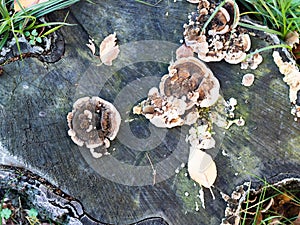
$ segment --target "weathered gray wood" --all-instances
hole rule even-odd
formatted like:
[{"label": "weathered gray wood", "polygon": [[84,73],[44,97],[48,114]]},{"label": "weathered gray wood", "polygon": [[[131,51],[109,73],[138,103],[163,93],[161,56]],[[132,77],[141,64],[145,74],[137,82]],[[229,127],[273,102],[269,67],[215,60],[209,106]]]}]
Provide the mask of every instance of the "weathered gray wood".
[{"label": "weathered gray wood", "polygon": [[[175,175],[159,184],[134,187],[116,183],[102,177],[86,160],[88,156],[71,141],[67,134],[66,116],[78,94],[78,84],[84,77],[97,78],[98,74],[94,59],[85,45],[90,35],[98,43],[110,33],[116,32],[121,46],[135,41],[150,40],[168,41],[177,45],[182,37],[182,24],[187,21],[187,15],[196,7],[186,2],[161,1],[160,7],[150,7],[132,1],[98,1],[92,4],[83,1],[72,7],[68,20],[79,25],[72,27],[65,27],[61,30],[66,40],[66,51],[64,56],[58,63],[45,65],[34,59],[28,59],[5,66],[5,72],[0,81],[0,115],[1,119],[0,140],[2,146],[25,163],[28,167],[37,172],[80,201],[89,214],[103,223],[128,224],[153,216],[163,217],[170,225],[186,224],[190,225],[201,224],[218,224],[223,216],[225,205],[218,193],[220,191],[230,193],[236,185],[251,178],[251,173],[263,177],[272,177],[280,173],[299,172],[300,151],[299,146],[299,123],[294,121],[290,113],[290,106],[288,98],[288,90],[272,60],[271,52],[263,52],[264,62],[256,71],[241,71],[239,67],[220,62],[207,64],[220,81],[224,98],[236,97],[238,101],[237,113],[245,118],[247,124],[243,127],[232,126],[225,135],[218,153],[215,158],[218,168],[218,177],[213,190],[218,199],[212,200],[209,191],[205,191],[206,209],[195,212],[192,207],[183,205],[195,201],[184,196],[183,189],[190,186],[183,184],[187,179]],[[114,74],[97,94],[113,102],[119,92],[128,83],[146,76],[162,76],[167,70],[167,63],[144,63],[132,64]],[[152,160],[157,163],[170,155],[178,143],[177,139],[184,136],[188,128],[176,128],[169,131],[164,145],[149,152]],[[117,148],[113,154],[118,160],[135,165],[150,165],[145,154],[128,148],[117,139],[112,146]],[[257,76],[254,85],[248,88],[241,85],[242,75],[248,72],[253,72]],[[148,129],[145,125],[146,121],[142,119],[136,134],[147,136]],[[182,149],[182,161],[186,161],[188,149]],[[54,14],[62,21],[65,12]],[[261,39],[258,46],[269,45]],[[222,156],[222,150],[226,151],[230,156]],[[92,79],[91,83],[99,82]],[[169,11],[169,17],[164,15]],[[128,115],[121,116],[126,119]],[[95,76],[89,74],[95,72]]]}]

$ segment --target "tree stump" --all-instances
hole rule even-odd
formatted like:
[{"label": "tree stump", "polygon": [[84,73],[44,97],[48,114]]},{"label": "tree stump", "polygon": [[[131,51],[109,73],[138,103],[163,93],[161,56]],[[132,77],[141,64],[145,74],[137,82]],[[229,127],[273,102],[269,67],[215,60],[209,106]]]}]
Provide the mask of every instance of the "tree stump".
[{"label": "tree stump", "polygon": [[[244,127],[233,126],[228,130],[221,130],[226,133],[219,141],[218,147],[213,152],[218,169],[218,176],[213,191],[216,196],[214,201],[208,190],[204,190],[207,208],[203,209],[197,196],[199,187],[194,187],[193,181],[184,175],[186,168],[181,168],[181,164],[187,162],[189,145],[185,141],[188,130],[186,126],[164,130],[154,127],[144,118],[134,116],[131,110],[134,105],[147,96],[148,90],[159,83],[160,77],[167,73],[168,64],[175,56],[175,51],[182,37],[183,25],[187,20],[188,13],[196,10],[196,6],[185,1],[163,1],[156,7],[151,7],[133,0],[123,1],[100,1],[95,0],[93,4],[83,1],[71,7],[68,22],[77,26],[65,26],[61,30],[65,40],[65,53],[61,60],[53,64],[45,64],[31,58],[9,64],[4,67],[4,73],[0,78],[0,115],[1,121],[0,138],[1,148],[19,159],[29,169],[35,172],[81,202],[86,212],[101,223],[118,224],[132,224],[148,218],[164,218],[146,220],[139,224],[189,224],[219,224],[224,215],[225,205],[219,192],[231,193],[237,185],[256,176],[270,178],[280,174],[299,173],[300,146],[299,141],[300,127],[291,114],[287,86],[282,80],[282,76],[273,61],[271,50],[262,53],[264,61],[256,70],[241,70],[239,65],[231,65],[224,62],[206,63],[220,81],[223,98],[228,99],[232,96],[238,100],[237,116],[243,116],[246,122]],[[111,155],[94,160],[87,149],[79,147],[73,143],[67,133],[68,129],[66,117],[76,99],[88,95],[99,96],[115,104],[122,117],[121,129],[116,140],[111,143]],[[90,52],[86,45],[89,37],[94,38],[98,46],[105,37],[113,32],[117,34],[121,54],[112,67],[96,66],[100,63]],[[241,85],[243,75],[249,72],[256,76],[253,86],[247,87]],[[268,41],[258,37],[250,37],[254,43],[252,49],[269,45]],[[62,22],[65,12],[57,12],[52,17]],[[156,173],[156,179],[154,184],[152,163]],[[195,201],[199,201],[199,209],[197,212]],[[174,173],[178,167],[180,172]]]}]

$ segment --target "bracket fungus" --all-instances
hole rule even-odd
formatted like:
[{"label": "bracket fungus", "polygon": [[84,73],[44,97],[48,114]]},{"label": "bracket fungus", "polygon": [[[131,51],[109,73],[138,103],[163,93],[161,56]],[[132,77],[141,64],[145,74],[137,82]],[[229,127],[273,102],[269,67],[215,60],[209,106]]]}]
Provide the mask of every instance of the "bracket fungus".
[{"label": "bracket fungus", "polygon": [[[198,58],[206,62],[219,61],[223,59],[230,64],[237,64],[243,61],[246,57],[246,52],[250,50],[251,46],[251,40],[249,35],[246,30],[237,26],[240,16],[239,9],[236,3],[231,0],[227,0],[223,6],[219,6],[206,0],[200,0],[198,6],[198,10],[189,17],[189,23],[184,25],[184,37],[186,45],[192,48],[195,53],[198,54]],[[214,10],[218,10],[216,14]]]},{"label": "bracket fungus", "polygon": [[283,81],[288,84],[290,89],[289,91],[289,95],[290,101],[292,104],[296,104],[298,91],[300,90],[300,72],[295,62],[284,62],[278,51],[274,51],[273,54],[273,58],[275,63],[279,69],[280,73],[284,75]]},{"label": "bracket fungus", "polygon": [[244,75],[242,79],[242,85],[248,87],[252,85],[254,81],[255,77],[254,74],[248,73]]},{"label": "bracket fungus", "polygon": [[246,61],[241,62],[241,69],[248,69],[248,67],[253,70],[257,69],[258,66],[262,63],[263,59],[263,57],[258,53],[254,53],[256,54],[251,54],[251,56],[245,60]]},{"label": "bracket fungus", "polygon": [[118,132],[121,121],[121,118],[119,113],[113,105],[109,102],[102,99],[98,97],[84,97],[79,99],[73,104],[73,108],[72,112],[69,112],[67,118],[69,130],[68,129],[68,134],[76,145],[81,146],[85,145],[88,149],[89,148],[92,154],[96,158],[102,157],[102,153],[96,153],[95,148],[103,146],[106,154],[106,149],[110,147],[110,141],[114,139]]},{"label": "bracket fungus", "polygon": [[169,73],[163,76],[159,85],[159,89],[155,88],[150,89],[147,99],[141,102],[138,106],[134,107],[134,112],[137,114],[143,114],[147,118],[157,127],[164,127],[171,128],[176,126],[180,126],[184,124],[190,125],[196,122],[199,116],[197,112],[197,108],[194,106],[203,107],[208,107],[214,104],[218,99],[220,86],[218,80],[214,76],[211,70],[201,61],[194,57],[187,57],[185,58],[180,58],[169,67]]}]

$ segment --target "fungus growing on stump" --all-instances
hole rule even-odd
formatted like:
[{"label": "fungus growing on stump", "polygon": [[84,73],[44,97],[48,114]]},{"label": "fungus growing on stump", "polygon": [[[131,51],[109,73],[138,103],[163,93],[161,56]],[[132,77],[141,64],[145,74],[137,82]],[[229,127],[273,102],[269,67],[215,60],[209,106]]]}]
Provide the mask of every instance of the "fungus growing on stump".
[{"label": "fungus growing on stump", "polygon": [[245,74],[242,79],[242,85],[246,86],[247,87],[251,86],[253,83],[255,78],[254,74],[248,73],[249,74]]},{"label": "fungus growing on stump", "polygon": [[100,147],[104,147],[104,151],[103,153],[107,153],[106,150],[110,145],[110,141],[114,139],[118,132],[121,121],[120,114],[112,104],[98,97],[84,97],[79,99],[73,104],[73,108],[72,112],[69,112],[67,118],[69,128],[68,134],[76,145],[81,146],[85,145],[88,149],[89,148],[92,154],[96,158],[102,157],[102,154],[95,151],[95,148]]},{"label": "fungus growing on stump", "polygon": [[159,85],[159,89],[155,88],[150,89],[147,99],[143,101],[132,110],[137,114],[143,114],[153,124],[158,127],[164,127],[171,128],[176,126],[180,126],[184,124],[190,125],[196,122],[199,116],[196,107],[208,107],[214,104],[217,100],[219,96],[219,90],[220,86],[218,81],[214,76],[211,70],[203,63],[195,57],[188,57],[184,58],[180,58],[169,67],[169,73],[163,76]]},{"label": "fungus growing on stump", "polygon": [[[227,0],[223,6],[217,8],[216,4],[211,3],[206,0],[200,0],[198,6],[198,10],[190,16],[189,23],[184,25],[185,30],[184,33],[185,44],[193,49],[200,59],[206,62],[219,61],[223,59],[230,64],[237,64],[243,61],[246,57],[246,52],[250,50],[251,44],[251,40],[245,29],[237,27],[240,15],[238,5],[231,0]],[[215,10],[219,10],[215,14],[213,18],[210,18],[213,14]],[[207,22],[211,19],[211,22]]]}]

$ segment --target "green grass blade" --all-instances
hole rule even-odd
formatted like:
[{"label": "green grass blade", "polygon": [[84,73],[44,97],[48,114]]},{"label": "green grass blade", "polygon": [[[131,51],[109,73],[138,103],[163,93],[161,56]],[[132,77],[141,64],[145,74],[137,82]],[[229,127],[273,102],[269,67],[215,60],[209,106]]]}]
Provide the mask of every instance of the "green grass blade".
[{"label": "green grass blade", "polygon": [[261,27],[256,26],[245,23],[239,22],[239,25],[243,27],[245,27],[251,29],[263,31],[267,33],[275,34],[280,36],[281,37],[282,37],[282,33],[278,31],[272,29]]},{"label": "green grass blade", "polygon": [[34,26],[35,30],[36,29],[43,27],[52,26],[58,26],[56,25],[62,26],[66,25],[67,26],[74,26],[77,24],[73,24],[62,22],[48,22],[50,23],[45,23]]},{"label": "green grass blade", "polygon": [[246,221],[247,213],[249,205],[250,190],[251,186],[251,182],[250,181],[247,192],[246,207],[246,211],[244,212],[244,216],[242,221],[242,225],[245,225]]},{"label": "green grass blade", "polygon": [[247,55],[247,58],[251,57],[251,56],[264,51],[273,49],[278,48],[286,48],[290,50],[292,50],[292,49],[289,45],[283,44],[279,44],[277,45],[273,45],[265,47],[258,49],[255,51]]},{"label": "green grass blade", "polygon": [[272,11],[269,7],[265,2],[264,0],[259,0],[262,5],[266,10],[272,19],[275,24],[276,24],[277,28],[278,28],[280,27],[277,20]]},{"label": "green grass blade", "polygon": [[59,29],[63,26],[65,25],[62,25],[64,24],[60,25],[54,27],[46,32],[42,35],[40,36],[43,37],[44,37],[54,32]]},{"label": "green grass blade", "polygon": [[9,35],[9,32],[6,32],[2,37],[1,41],[0,42],[0,49],[2,49],[6,43],[8,39]]},{"label": "green grass blade", "polygon": [[152,7],[159,7],[158,4],[164,0],[160,0],[154,4],[152,4],[142,0],[135,0],[135,2],[136,2]]}]

